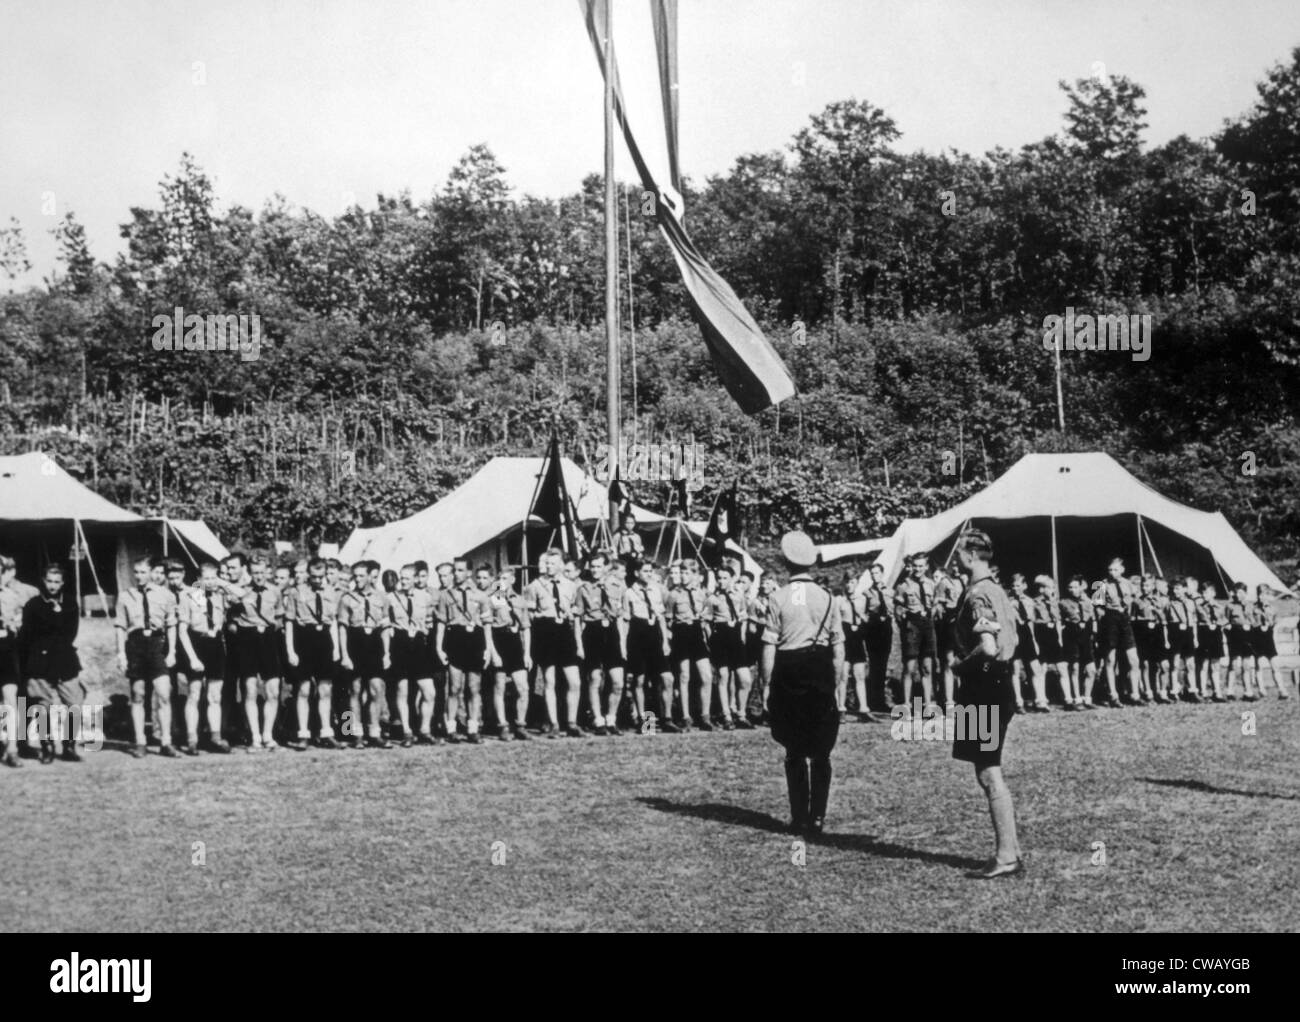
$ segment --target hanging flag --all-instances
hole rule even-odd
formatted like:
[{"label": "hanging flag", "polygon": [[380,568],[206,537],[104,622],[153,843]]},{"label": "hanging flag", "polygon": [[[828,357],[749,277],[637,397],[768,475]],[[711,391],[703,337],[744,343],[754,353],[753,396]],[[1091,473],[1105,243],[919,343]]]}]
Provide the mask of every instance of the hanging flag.
[{"label": "hanging flag", "polygon": [[678,204],[675,211],[679,219],[684,221],[684,208],[681,204],[683,189],[679,159],[679,96],[677,46],[677,0],[651,0],[651,12],[663,109],[670,182]]},{"label": "hanging flag", "polygon": [[540,483],[535,493],[529,515],[539,519],[559,532],[565,549],[575,556],[585,551],[586,545],[576,525],[577,516],[565,484],[561,456],[557,437],[553,434],[544,460]]},{"label": "hanging flag", "polygon": [[682,226],[679,201],[675,203],[665,189],[659,187],[645,162],[630,127],[624,107],[615,59],[606,70],[603,43],[608,31],[604,0],[578,0],[602,74],[609,73],[613,80],[615,110],[628,150],[644,187],[656,196],[656,220],[682,275],[692,315],[700,327],[721,382],[743,411],[752,415],[793,396],[795,389],[786,367],[732,289],[704,259]]},{"label": "hanging flag", "polygon": [[664,515],[668,518],[688,519],[690,512],[690,498],[686,478],[683,477],[669,481],[669,488]]},{"label": "hanging flag", "polygon": [[632,512],[632,502],[631,497],[621,480],[621,467],[616,464],[614,476],[608,491],[611,511],[611,520],[615,528],[619,525],[624,517]]},{"label": "hanging flag", "polygon": [[705,532],[702,553],[705,560],[711,567],[717,567],[727,554],[726,544],[738,534],[737,507],[737,485],[734,481],[730,489],[720,492],[715,501]]}]

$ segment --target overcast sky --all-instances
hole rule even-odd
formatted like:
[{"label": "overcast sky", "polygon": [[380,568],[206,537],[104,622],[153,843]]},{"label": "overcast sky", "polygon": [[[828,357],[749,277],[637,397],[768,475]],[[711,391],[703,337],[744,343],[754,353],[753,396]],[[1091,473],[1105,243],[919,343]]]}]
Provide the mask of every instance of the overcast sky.
[{"label": "overcast sky", "polygon": [[[55,267],[50,227],[69,209],[85,224],[95,257],[110,261],[121,248],[118,230],[132,206],[156,205],[158,182],[188,149],[214,181],[219,203],[259,207],[277,191],[293,203],[335,216],[351,200],[373,207],[375,194],[408,190],[418,199],[441,187],[452,164],[471,144],[488,142],[518,193],[554,196],[571,191],[601,164],[601,85],[575,0],[0,0],[0,225],[15,216],[24,228],[36,283]],[[696,180],[725,171],[741,153],[778,149],[827,102],[855,96],[880,106],[899,124],[902,149],[983,151],[1029,143],[1059,129],[1065,103],[1055,83],[1093,74],[1095,62],[1146,87],[1150,144],[1184,133],[1203,138],[1252,105],[1256,82],[1300,41],[1300,3],[1292,0],[956,0],[947,3],[874,0],[681,0],[681,130],[683,170]],[[653,46],[646,0],[614,0],[614,34],[633,124],[651,158],[662,160],[662,124],[654,79]],[[618,175],[634,177],[620,150]],[[42,212],[52,192],[55,215]]]}]

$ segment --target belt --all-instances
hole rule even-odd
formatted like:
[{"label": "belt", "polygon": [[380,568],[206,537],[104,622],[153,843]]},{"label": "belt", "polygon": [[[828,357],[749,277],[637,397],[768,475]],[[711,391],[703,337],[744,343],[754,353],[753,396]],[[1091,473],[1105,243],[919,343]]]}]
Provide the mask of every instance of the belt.
[{"label": "belt", "polygon": [[141,635],[145,637],[149,637],[162,630],[158,629],[150,629],[136,628],[128,631],[127,635]]}]

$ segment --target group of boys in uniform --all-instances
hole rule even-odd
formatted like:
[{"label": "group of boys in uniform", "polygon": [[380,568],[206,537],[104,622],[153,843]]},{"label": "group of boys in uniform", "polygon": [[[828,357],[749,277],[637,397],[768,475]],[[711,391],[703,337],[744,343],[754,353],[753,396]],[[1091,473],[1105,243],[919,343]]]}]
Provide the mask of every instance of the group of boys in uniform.
[{"label": "group of boys in uniform", "polygon": [[[1121,559],[1111,561],[1107,578],[1090,584],[1080,575],[1072,577],[1063,596],[1049,575],[1036,576],[1032,596],[1025,576],[1015,573],[1006,588],[1013,614],[1016,642],[1011,669],[1017,708],[1023,712],[1051,712],[1046,683],[1049,669],[1056,672],[1064,710],[1077,711],[1150,702],[1256,700],[1265,694],[1264,673],[1268,673],[1280,699],[1289,697],[1275,643],[1276,595],[1267,584],[1259,585],[1257,596],[1241,581],[1221,600],[1214,584],[1187,575],[1168,580],[1150,575],[1126,577]],[[865,719],[872,719],[871,710],[888,710],[886,667],[896,633],[902,662],[901,707],[910,714],[918,684],[925,709],[940,701],[945,709],[954,702],[954,626],[958,606],[968,578],[959,566],[931,568],[927,554],[918,553],[906,559],[904,573],[892,588],[885,583],[882,565],[871,566],[869,586],[860,590],[855,576],[846,576],[839,599],[846,638],[846,668],[839,679],[838,706],[845,712],[849,677],[853,678],[857,704]],[[1094,702],[1093,691],[1098,678],[1105,684],[1105,695]]]},{"label": "group of boys in uniform", "polygon": [[[205,562],[191,584],[180,561],[140,559],[134,566],[135,586],[119,594],[116,619],[119,663],[130,684],[135,757],[146,755],[149,710],[161,756],[231,751],[230,737],[240,738],[250,750],[400,746],[482,741],[487,728],[484,699],[491,694],[491,734],[500,741],[528,740],[530,697],[538,695],[537,730],[549,737],[750,729],[765,722],[754,680],[772,583],[726,560],[714,569],[711,589],[698,560],[680,560],[662,572],[631,543],[588,554],[584,568],[557,548],[539,557],[537,576],[520,589],[515,569],[472,568],[465,558],[430,567],[419,561],[386,572],[373,560],[351,565],[318,558],[274,569],[267,559],[233,554],[219,565]],[[172,701],[184,701],[184,742],[173,743]],[[206,734],[201,734],[200,710],[206,702]]]}]

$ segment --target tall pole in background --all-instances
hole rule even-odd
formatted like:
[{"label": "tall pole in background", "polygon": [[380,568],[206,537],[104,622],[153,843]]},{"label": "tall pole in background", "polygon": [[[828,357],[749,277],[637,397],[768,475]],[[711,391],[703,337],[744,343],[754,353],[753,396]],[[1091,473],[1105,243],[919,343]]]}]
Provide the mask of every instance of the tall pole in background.
[{"label": "tall pole in background", "polygon": [[1062,370],[1060,350],[1062,342],[1058,339],[1054,347],[1055,353],[1055,380],[1058,409],[1058,424],[1060,431],[1064,434],[1065,424],[1063,405]]},{"label": "tall pole in background", "polygon": [[[604,200],[606,289],[605,302],[605,321],[607,348],[607,430],[610,455],[609,462],[610,481],[620,475],[620,375],[618,333],[618,261],[617,234],[618,218],[614,174],[614,55],[612,32],[612,0],[604,0],[606,37],[604,43],[605,69],[604,116],[604,154],[605,196]],[[614,512],[611,501],[610,518],[612,523]]]}]

